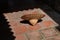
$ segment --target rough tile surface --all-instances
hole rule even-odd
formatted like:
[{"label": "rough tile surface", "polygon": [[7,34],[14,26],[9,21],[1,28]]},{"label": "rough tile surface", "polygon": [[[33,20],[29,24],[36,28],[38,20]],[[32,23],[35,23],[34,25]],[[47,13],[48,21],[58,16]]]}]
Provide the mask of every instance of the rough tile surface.
[{"label": "rough tile surface", "polygon": [[[55,28],[55,27],[59,25],[50,17],[44,12],[40,9],[30,9],[28,10],[21,11],[15,12],[14,11],[11,15],[11,13],[5,14],[4,15],[9,23],[10,27],[11,27],[13,32],[14,32],[14,36],[16,37],[15,40],[60,40],[59,36],[60,38],[59,33]],[[21,23],[20,21],[24,20],[20,18],[22,17],[21,16],[25,15],[26,14],[31,14],[32,13],[41,13],[46,15],[44,16],[46,17],[42,18],[42,21],[37,23],[37,24],[33,26],[29,24]]]}]

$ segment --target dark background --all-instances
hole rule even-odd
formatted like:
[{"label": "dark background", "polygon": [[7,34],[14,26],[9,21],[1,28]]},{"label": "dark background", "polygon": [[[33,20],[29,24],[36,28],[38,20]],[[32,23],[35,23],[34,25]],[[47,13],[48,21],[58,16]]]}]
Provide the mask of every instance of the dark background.
[{"label": "dark background", "polygon": [[[11,26],[7,23],[10,23],[6,21],[8,20],[4,18],[6,17],[2,14],[5,13],[17,11],[28,10],[29,9],[40,8],[44,11],[53,19],[60,25],[60,0],[0,0],[0,40],[15,40],[15,35],[14,37],[13,32],[10,31],[13,29],[9,28]],[[60,26],[59,26],[57,27],[56,27],[59,32],[60,30]]]}]

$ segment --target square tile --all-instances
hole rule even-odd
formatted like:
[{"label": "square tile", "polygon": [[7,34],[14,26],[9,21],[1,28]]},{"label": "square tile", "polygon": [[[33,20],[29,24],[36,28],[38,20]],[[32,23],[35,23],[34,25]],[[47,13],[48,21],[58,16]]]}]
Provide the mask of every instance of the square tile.
[{"label": "square tile", "polygon": [[46,38],[49,37],[54,36],[60,34],[53,28],[48,28],[50,29],[46,29],[41,31]]},{"label": "square tile", "polygon": [[56,40],[60,40],[60,34],[54,37],[55,39]]},{"label": "square tile", "polygon": [[23,34],[27,32],[28,32],[28,31],[27,27],[23,26],[20,25],[19,27],[15,26],[17,27],[13,27],[13,31],[14,31],[16,35]]},{"label": "square tile", "polygon": [[21,34],[20,35],[16,35],[16,36],[15,40],[27,40],[29,39],[25,36],[27,35]]},{"label": "square tile", "polygon": [[44,25],[44,27],[48,28],[56,26],[55,25],[55,23],[53,21],[49,20],[47,21],[42,21],[42,23],[40,24]]},{"label": "square tile", "polygon": [[50,37],[52,38],[47,38],[44,40],[55,40],[54,37]]},{"label": "square tile", "polygon": [[37,24],[33,26],[29,26],[28,29],[31,31],[35,31],[40,29],[42,27],[38,24]]},{"label": "square tile", "polygon": [[60,40],[60,35],[58,35],[48,38],[45,39],[47,40]]},{"label": "square tile", "polygon": [[37,31],[35,31],[27,33],[27,35],[29,39],[30,40],[42,40],[43,38],[42,34]]}]

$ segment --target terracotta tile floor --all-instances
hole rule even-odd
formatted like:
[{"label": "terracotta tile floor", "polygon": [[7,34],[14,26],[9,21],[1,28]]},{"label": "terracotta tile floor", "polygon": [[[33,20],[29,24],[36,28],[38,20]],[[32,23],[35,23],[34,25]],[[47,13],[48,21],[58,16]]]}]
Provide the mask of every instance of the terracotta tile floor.
[{"label": "terracotta tile floor", "polygon": [[[22,11],[14,12],[11,14],[12,13],[4,14],[7,20],[8,19],[7,21],[10,23],[8,24],[12,26],[9,27],[11,27],[13,32],[14,32],[14,36],[16,37],[15,40],[54,40],[52,39],[56,40],[60,40],[59,36],[60,38],[59,34],[60,36],[59,32],[54,28],[59,25],[52,19],[50,18],[52,17],[50,17],[44,12],[40,9],[36,9],[30,10],[31,9]],[[46,15],[44,16],[46,17],[42,18],[42,21],[33,26],[29,24],[21,23],[20,21],[24,20],[20,18],[22,17],[21,16],[26,14],[30,14],[31,13],[41,13]]]}]

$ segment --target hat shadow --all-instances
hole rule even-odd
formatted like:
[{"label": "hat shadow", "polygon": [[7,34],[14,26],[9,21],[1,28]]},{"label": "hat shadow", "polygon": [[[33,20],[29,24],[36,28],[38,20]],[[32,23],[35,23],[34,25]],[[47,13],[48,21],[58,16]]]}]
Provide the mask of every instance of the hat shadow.
[{"label": "hat shadow", "polygon": [[[32,25],[28,20],[23,20],[21,21],[20,22],[20,23]],[[40,20],[42,19],[38,20],[37,24],[38,23],[42,21],[43,20]]]}]

